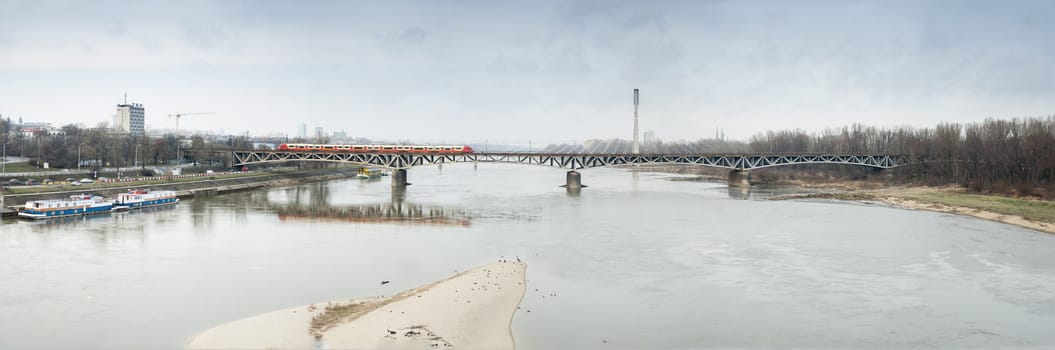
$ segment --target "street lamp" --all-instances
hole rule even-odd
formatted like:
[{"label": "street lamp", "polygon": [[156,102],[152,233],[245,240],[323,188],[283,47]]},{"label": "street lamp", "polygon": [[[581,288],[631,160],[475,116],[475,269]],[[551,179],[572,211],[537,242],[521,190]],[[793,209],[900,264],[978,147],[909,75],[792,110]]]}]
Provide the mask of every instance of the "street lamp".
[{"label": "street lamp", "polygon": [[78,145],[78,161],[77,168],[80,169],[82,161],[81,160],[81,146],[85,145],[82,143]]},{"label": "street lamp", "polygon": [[135,150],[134,167],[138,167],[138,161],[139,147],[142,145],[137,144]]}]

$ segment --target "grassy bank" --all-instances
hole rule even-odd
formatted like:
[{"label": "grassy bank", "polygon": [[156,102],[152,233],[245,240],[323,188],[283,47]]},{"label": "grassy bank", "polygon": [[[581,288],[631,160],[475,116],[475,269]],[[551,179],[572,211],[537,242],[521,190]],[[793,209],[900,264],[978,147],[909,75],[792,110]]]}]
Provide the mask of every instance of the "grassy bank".
[{"label": "grassy bank", "polygon": [[10,163],[6,163],[3,167],[5,172],[10,173],[36,172],[47,171],[53,171],[57,173],[63,170],[58,168],[45,169],[28,164],[28,162],[14,162]]},{"label": "grassy bank", "polygon": [[996,214],[1017,216],[1032,221],[1051,223],[1055,223],[1055,202],[1043,200],[1001,197],[1003,196],[984,195],[934,189],[928,190],[918,190],[905,190],[877,191],[878,196],[888,192],[903,199],[908,199],[924,203],[934,204],[992,212]]}]

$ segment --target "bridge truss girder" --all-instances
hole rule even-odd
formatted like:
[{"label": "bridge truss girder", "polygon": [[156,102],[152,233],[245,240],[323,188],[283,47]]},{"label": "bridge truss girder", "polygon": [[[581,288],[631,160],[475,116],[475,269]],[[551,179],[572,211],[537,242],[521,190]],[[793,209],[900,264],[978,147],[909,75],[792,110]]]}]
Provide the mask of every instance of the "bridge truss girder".
[{"label": "bridge truss girder", "polygon": [[636,164],[649,165],[683,164],[714,167],[743,171],[778,166],[802,164],[836,164],[855,165],[886,169],[909,164],[908,158],[900,155],[852,155],[830,154],[802,155],[721,155],[661,154],[651,155],[629,154],[556,154],[534,153],[484,153],[462,154],[366,153],[287,152],[261,150],[263,151],[234,151],[235,165],[298,161],[315,161],[363,164],[392,169],[405,169],[415,166],[449,163],[504,163],[538,165],[570,169],[578,169]]}]

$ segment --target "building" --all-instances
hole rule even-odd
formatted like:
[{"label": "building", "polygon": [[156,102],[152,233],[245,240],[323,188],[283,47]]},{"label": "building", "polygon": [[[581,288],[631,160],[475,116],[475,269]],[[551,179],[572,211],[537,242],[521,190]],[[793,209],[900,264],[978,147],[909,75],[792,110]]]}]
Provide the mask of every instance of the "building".
[{"label": "building", "polygon": [[332,137],[334,141],[344,141],[348,140],[348,136],[346,132],[342,130],[342,131],[334,131]]},{"label": "building", "polygon": [[316,127],[315,130],[315,137],[316,139],[320,139],[327,136],[323,127]]},{"label": "building", "polygon": [[643,143],[646,145],[653,145],[657,143],[657,141],[654,130],[646,130],[643,134]]},{"label": "building", "polygon": [[298,130],[297,137],[301,138],[302,139],[307,137],[307,128],[306,123],[299,123],[298,126]]},{"label": "building", "polygon": [[25,137],[30,138],[40,136],[61,136],[66,134],[62,129],[53,127],[50,123],[40,122],[26,122],[18,125],[19,132]]},{"label": "building", "polygon": [[126,103],[117,105],[117,110],[114,119],[113,128],[116,132],[130,134],[133,136],[141,136],[145,134],[145,110],[142,104],[138,104],[134,103],[130,104]]}]

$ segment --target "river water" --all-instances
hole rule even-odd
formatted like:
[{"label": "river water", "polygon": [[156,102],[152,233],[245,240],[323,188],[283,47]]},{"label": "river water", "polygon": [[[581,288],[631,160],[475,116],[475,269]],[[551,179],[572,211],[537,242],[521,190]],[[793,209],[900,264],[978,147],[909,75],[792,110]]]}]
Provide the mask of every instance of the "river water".
[{"label": "river water", "polygon": [[673,175],[600,168],[582,171],[586,189],[574,194],[562,189],[563,169],[495,165],[412,168],[407,192],[393,193],[387,181],[345,180],[187,200],[171,208],[50,222],[3,221],[0,234],[0,349],[157,349],[181,347],[198,332],[218,324],[282,308],[336,299],[393,294],[502,257],[528,261],[528,291],[512,324],[518,349],[755,347],[932,348],[1054,347],[1055,339],[1055,236],[974,218],[864,204],[812,201],[744,200],[745,194],[716,183],[672,181]]}]

